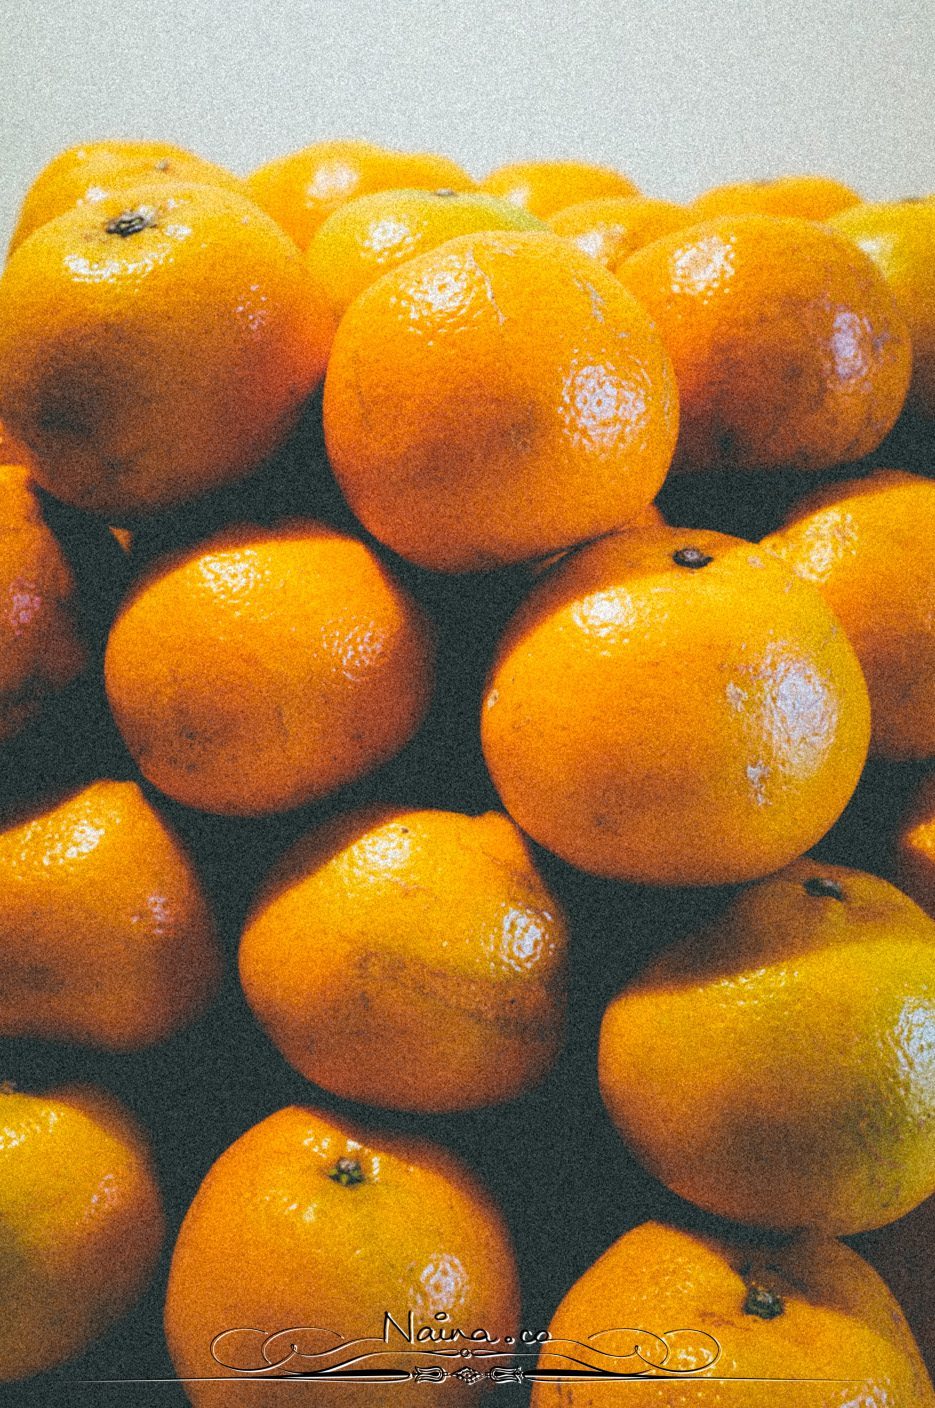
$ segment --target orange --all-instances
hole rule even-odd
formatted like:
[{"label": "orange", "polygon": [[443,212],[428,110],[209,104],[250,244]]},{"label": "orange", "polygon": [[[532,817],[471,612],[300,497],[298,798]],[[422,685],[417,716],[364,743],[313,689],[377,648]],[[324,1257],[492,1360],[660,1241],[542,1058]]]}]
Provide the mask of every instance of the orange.
[{"label": "orange", "polygon": [[930,526],[935,522],[935,481],[897,470],[879,470],[868,477],[833,482],[798,502],[780,530],[763,541],[762,546],[777,553],[798,575],[816,585],[841,622],[860,659],[870,694],[872,719],[871,752],[896,761],[935,756],[935,561],[929,543]]},{"label": "orange", "polygon": [[20,1380],[48,1370],[76,1356],[127,1312],[152,1277],[164,1236],[162,1204],[147,1140],[128,1110],[103,1090],[75,1085],[39,1093],[21,1092],[4,1083],[0,1094],[0,1383]]},{"label": "orange", "polygon": [[502,229],[534,230],[547,228],[536,217],[503,200],[481,192],[445,190],[390,190],[363,195],[339,207],[319,227],[308,246],[307,259],[313,274],[328,296],[335,314],[340,318],[357,295],[380,275],[454,237],[481,230]]},{"label": "orange", "polygon": [[78,587],[73,570],[59,542],[46,521],[42,505],[30,481],[29,470],[18,464],[0,464],[0,511],[3,523],[0,538],[0,745],[39,715],[47,700],[82,673],[88,658],[78,605]]},{"label": "orange", "polygon": [[896,838],[897,858],[897,879],[902,888],[931,916],[935,919],[935,773],[929,773],[914,792]]},{"label": "orange", "polygon": [[248,1002],[285,1058],[310,1080],[345,1098],[421,1112],[468,1109],[514,1098],[537,1083],[553,1064],[564,1036],[566,932],[561,908],[538,874],[524,839],[507,817],[493,812],[474,817],[439,810],[417,811],[383,804],[340,816],[300,840],[273,870],[248,918],[240,949],[240,975]]},{"label": "orange", "polygon": [[926,417],[935,420],[935,200],[861,205],[833,217],[829,225],[854,242],[878,267],[894,295],[909,328],[913,351],[913,367],[908,404]]},{"label": "orange", "polygon": [[190,859],[176,837],[134,782],[96,781],[50,803],[34,804],[0,826],[0,1035],[75,1041],[109,1049],[132,1050],[169,1037],[199,1014],[215,994],[220,976],[220,955],[210,913]]},{"label": "orange", "polygon": [[628,177],[608,166],[575,160],[533,160],[505,165],[490,172],[480,184],[481,188],[543,218],[574,204],[601,197],[627,197],[639,195],[638,189]]},{"label": "orange", "polygon": [[612,536],[570,555],[542,577],[508,625],[491,667],[481,718],[483,750],[493,781],[509,813],[535,840],[585,871],[643,883],[673,885],[726,883],[763,875],[799,856],[834,823],[855,787],[868,749],[869,709],[865,685],[853,650],[818,592],[750,543],[708,531],[647,527]]},{"label": "orange", "polygon": [[117,725],[145,777],[177,801],[209,811],[250,816],[284,810],[322,796],[373,769],[399,751],[420,725],[431,694],[433,650],[430,627],[412,598],[365,545],[312,520],[296,520],[270,528],[233,524],[201,543],[156,560],[135,585],[113,624],[105,656],[105,687]]},{"label": "orange", "polygon": [[868,256],[838,233],[811,221],[767,215],[728,215],[675,231],[642,248],[617,267],[615,273],[651,314],[672,358],[679,386],[682,423],[676,466],[682,469],[824,469],[866,455],[880,443],[897,419],[909,385],[911,357],[910,333],[884,278]]},{"label": "orange", "polygon": [[15,465],[29,466],[31,462],[31,457],[27,448],[0,422],[0,466]]},{"label": "orange", "polygon": [[691,207],[699,220],[724,215],[759,214],[796,217],[822,221],[848,208],[858,206],[862,200],[856,191],[835,179],[818,175],[788,175],[779,177],[725,184],[709,189],[694,199]]},{"label": "orange", "polygon": [[688,208],[667,201],[638,195],[634,196],[608,196],[587,200],[561,209],[549,217],[548,224],[554,232],[570,240],[580,249],[613,271],[620,262],[638,249],[667,233],[693,222]]},{"label": "orange", "polygon": [[0,281],[0,415],[35,456],[34,474],[43,487],[73,505],[122,521],[193,497],[249,473],[284,440],[323,373],[333,327],[331,314],[297,250],[276,225],[244,196],[219,187],[163,183],[129,187],[94,204],[78,206],[45,224],[18,247]]},{"label": "orange", "polygon": [[[364,1371],[438,1367],[470,1375],[473,1365],[460,1355],[468,1340],[452,1338],[457,1329],[467,1336],[480,1329],[500,1339],[517,1334],[519,1288],[509,1232],[487,1193],[463,1165],[443,1149],[412,1137],[373,1133],[314,1109],[295,1106],[280,1110],[246,1132],[213,1164],[183,1221],[170,1269],[165,1318],[169,1352],[195,1408],[280,1408],[283,1400],[304,1406],[334,1400],[350,1408],[409,1408],[473,1404],[479,1389],[455,1377],[442,1382],[344,1383],[330,1390],[315,1382],[275,1382],[283,1374],[309,1372],[343,1362]],[[450,1339],[434,1353],[424,1329]],[[342,1350],[341,1345],[359,1338],[369,1341]],[[236,1370],[262,1370],[259,1380]]]},{"label": "orange", "polygon": [[935,1198],[930,1198],[897,1222],[861,1237],[857,1249],[892,1290],[902,1309],[930,1375],[935,1371],[935,1287],[931,1275],[931,1249],[935,1235]]},{"label": "orange", "polygon": [[600,1034],[599,1080],[614,1125],[651,1171],[678,1194],[726,1218],[784,1229],[815,1228],[833,1234],[854,1234],[895,1220],[935,1192],[935,1089],[931,1032],[935,1026],[935,923],[901,891],[877,877],[805,858],[740,893],[705,929],[673,945],[633,980],[607,1007]]},{"label": "orange", "polygon": [[441,571],[477,570],[544,555],[627,523],[650,503],[666,474],[677,433],[677,391],[668,358],[649,319],[613,276],[560,237],[542,233],[493,231],[460,236],[382,276],[356,299],[341,321],[333,348],[324,390],[324,430],[329,459],[353,512],[374,536],[414,563]]},{"label": "orange", "polygon": [[601,1408],[609,1402],[646,1408],[856,1408],[931,1408],[935,1395],[904,1315],[882,1281],[858,1254],[831,1238],[807,1237],[769,1248],[738,1231],[719,1238],[649,1221],[625,1233],[571,1286],[548,1327],[555,1346],[543,1345],[537,1368],[548,1371],[600,1369],[638,1375],[618,1389],[609,1381],[533,1383],[532,1408]]},{"label": "orange", "polygon": [[255,170],[245,181],[248,194],[281,225],[303,250],[319,227],[332,212],[355,197],[384,189],[473,190],[477,184],[457,163],[440,155],[392,150],[361,140],[327,140],[273,160]]},{"label": "orange", "polygon": [[73,147],[59,153],[44,167],[27,191],[9,247],[10,254],[37,228],[77,205],[95,205],[129,186],[151,181],[188,182],[221,186],[233,190],[242,190],[244,184],[234,174],[183,149],[165,142],[116,140],[97,142]]}]

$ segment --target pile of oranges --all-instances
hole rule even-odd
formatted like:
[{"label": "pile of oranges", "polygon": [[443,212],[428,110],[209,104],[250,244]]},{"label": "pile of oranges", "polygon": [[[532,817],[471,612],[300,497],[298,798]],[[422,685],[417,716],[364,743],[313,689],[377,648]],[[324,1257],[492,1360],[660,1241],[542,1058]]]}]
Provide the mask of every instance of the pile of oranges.
[{"label": "pile of oranges", "polygon": [[935,1226],[935,524],[935,197],[872,205],[836,180],[806,176],[717,187],[686,206],[643,195],[621,172],[583,162],[528,161],[474,179],[448,158],[330,140],[239,177],[166,143],[110,142],[66,150],[40,173],[24,201],[0,285],[0,1377],[57,1403],[73,1382],[174,1379],[193,1405],[470,1403],[494,1385],[531,1383],[534,1408],[634,1403],[934,1406],[935,1317],[925,1248]]}]

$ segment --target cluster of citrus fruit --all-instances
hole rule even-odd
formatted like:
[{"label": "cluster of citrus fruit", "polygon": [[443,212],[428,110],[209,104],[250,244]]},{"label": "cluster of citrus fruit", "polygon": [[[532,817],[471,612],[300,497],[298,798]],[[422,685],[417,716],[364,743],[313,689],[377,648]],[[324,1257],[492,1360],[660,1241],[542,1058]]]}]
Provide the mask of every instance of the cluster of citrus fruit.
[{"label": "cluster of citrus fruit", "polygon": [[[476,181],[450,160],[351,141],[321,143],[239,177],[164,143],[112,142],[63,152],[27,192],[0,284],[0,801],[0,1037],[128,1056],[201,1024],[202,1057],[225,973],[306,1097],[247,1128],[207,1171],[173,1244],[165,1312],[167,1350],[192,1404],[278,1404],[277,1375],[302,1373],[288,1401],[470,1403],[497,1367],[533,1379],[536,1406],[609,1402],[608,1366],[637,1374],[626,1403],[716,1403],[773,1404],[778,1380],[799,1381],[797,1404],[921,1408],[935,1396],[903,1312],[872,1267],[840,1239],[926,1215],[935,1177],[935,777],[935,483],[925,475],[935,419],[935,199],[870,205],[835,180],[802,177],[716,188],[686,206],[644,196],[619,172],[581,162],[525,162]],[[125,1314],[152,1280],[166,1235],[156,1151],[124,1101],[88,1083],[32,1091],[0,1085],[0,1381],[26,1380],[76,1356]],[[553,1285],[551,1339],[523,1337],[511,1224],[480,1179],[424,1130],[546,1089],[580,1031],[582,958],[598,943],[599,1030],[586,1032],[579,1098],[598,1088],[611,1123],[674,1215],[639,1224],[621,1201],[613,1245],[574,1283]],[[833,860],[873,772],[899,804],[870,831],[869,871]],[[323,1383],[316,1325],[347,1341],[364,1336],[385,1382]],[[635,935],[618,922],[621,897],[679,896],[684,923]],[[389,1310],[430,1332],[429,1360],[376,1345]],[[255,1341],[237,1364],[224,1338],[247,1326]],[[439,1323],[451,1330],[460,1368],[438,1348]],[[920,1340],[927,1332],[909,1283],[905,1304]],[[892,1263],[902,1222],[878,1244]]]}]

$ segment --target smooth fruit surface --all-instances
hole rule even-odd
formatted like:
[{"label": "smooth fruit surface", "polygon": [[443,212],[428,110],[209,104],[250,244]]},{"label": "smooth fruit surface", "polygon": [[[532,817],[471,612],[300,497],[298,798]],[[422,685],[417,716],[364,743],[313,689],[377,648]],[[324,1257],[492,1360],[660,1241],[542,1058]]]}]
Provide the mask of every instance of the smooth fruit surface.
[{"label": "smooth fruit surface", "polygon": [[[164,1317],[170,1354],[195,1408],[265,1408],[283,1403],[317,1404],[333,1397],[352,1408],[474,1403],[479,1389],[453,1378],[441,1383],[344,1384],[329,1391],[319,1383],[276,1383],[278,1375],[326,1366],[333,1346],[365,1336],[369,1342],[334,1356],[366,1369],[439,1364],[453,1371],[458,1365],[432,1354],[425,1340],[409,1349],[392,1329],[384,1341],[387,1312],[400,1325],[451,1331],[483,1329],[498,1338],[517,1334],[519,1293],[513,1252],[506,1226],[485,1190],[452,1154],[420,1140],[372,1133],[308,1107],[283,1108],[246,1132],[212,1165],[184,1220],[172,1260]],[[223,1364],[266,1370],[265,1374],[239,1385]],[[272,1376],[260,1352],[268,1336],[267,1358],[280,1369]],[[248,1326],[250,1333],[226,1336],[210,1351],[216,1336]]]},{"label": "smooth fruit surface", "polygon": [[678,230],[643,247],[616,268],[616,275],[650,312],[672,358],[678,382],[682,417],[676,464],[681,469],[821,469],[857,459],[875,449],[897,420],[908,390],[912,357],[909,331],[892,293],[871,259],[839,233],[812,221],[765,215],[727,215]]},{"label": "smooth fruit surface", "polygon": [[31,455],[27,448],[0,421],[0,465],[5,466],[14,465],[29,466],[31,462]]},{"label": "smooth fruit surface", "polygon": [[534,230],[547,228],[536,217],[502,199],[481,192],[445,190],[390,190],[363,195],[337,208],[317,230],[306,252],[310,269],[328,296],[335,314],[340,317],[358,294],[382,274],[456,236],[483,230],[498,229]]},{"label": "smooth fruit surface", "polygon": [[242,190],[243,182],[232,173],[188,151],[168,143],[141,141],[105,141],[72,147],[58,154],[40,171],[25,196],[9,247],[10,254],[37,228],[77,205],[95,205],[128,186],[150,181],[189,182],[221,186],[233,190]]},{"label": "smooth fruit surface", "polygon": [[896,840],[897,851],[896,872],[899,885],[930,915],[935,919],[935,774],[929,774],[913,793],[907,813],[899,829]]},{"label": "smooth fruit surface", "polygon": [[691,207],[698,219],[707,219],[723,215],[762,214],[824,220],[846,209],[860,205],[860,197],[856,191],[836,179],[817,175],[791,175],[769,179],[744,181],[717,186],[696,197]]},{"label": "smooth fruit surface", "polygon": [[687,208],[668,201],[636,195],[632,196],[608,196],[589,200],[565,207],[549,217],[548,224],[553,232],[570,240],[583,252],[596,259],[613,272],[619,263],[644,245],[691,222],[693,217]]},{"label": "smooth fruit surface", "polygon": [[37,717],[46,701],[79,675],[87,663],[87,646],[79,619],[76,578],[56,536],[47,523],[27,469],[19,464],[0,464],[0,637],[4,646],[0,654],[0,745]]},{"label": "smooth fruit surface", "polygon": [[378,766],[401,749],[420,725],[431,695],[433,650],[430,627],[415,602],[366,545],[311,520],[295,520],[270,529],[233,524],[204,542],[156,561],[132,591],[113,624],[105,656],[105,685],[116,723],[145,777],[178,801],[209,811],[246,815],[285,810],[326,794]]},{"label": "smooth fruit surface", "polygon": [[489,173],[480,183],[481,188],[537,215],[544,218],[568,206],[593,198],[611,196],[623,197],[639,195],[639,191],[632,181],[622,173],[608,166],[578,160],[534,160],[504,165]]},{"label": "smooth fruit surface", "polygon": [[731,1219],[783,1229],[814,1228],[837,1235],[861,1232],[897,1219],[935,1192],[935,923],[905,895],[878,877],[805,859],[740,893],[706,929],[668,949],[612,1001],[602,1023],[599,1058],[599,1084],[613,1122],[651,1171],[681,1196]]},{"label": "smooth fruit surface", "polygon": [[0,415],[34,455],[34,477],[55,496],[118,522],[189,499],[248,474],[284,440],[323,373],[333,329],[333,317],[297,249],[268,216],[235,190],[167,183],[131,186],[92,205],[78,206],[43,225],[16,250],[0,280]]},{"label": "smooth fruit surface", "polygon": [[[858,1254],[831,1238],[805,1237],[771,1249],[744,1238],[720,1239],[649,1221],[624,1234],[571,1286],[548,1327],[555,1344],[542,1347],[538,1367],[559,1369],[592,1368],[635,1374],[639,1378],[620,1384],[618,1402],[646,1408],[779,1408],[931,1408],[935,1394],[902,1312],[882,1280]],[[611,1382],[534,1384],[532,1408],[599,1408],[617,1393]]]},{"label": "smooth fruit surface", "polygon": [[392,150],[361,140],[333,140],[318,143],[266,163],[248,176],[245,183],[248,194],[281,225],[302,249],[306,248],[318,228],[333,211],[357,196],[386,189],[434,189],[473,190],[476,184],[465,170],[446,156]]},{"label": "smooth fruit surface", "polygon": [[935,556],[930,539],[935,517],[935,481],[898,470],[879,470],[867,477],[838,481],[797,502],[781,529],[762,542],[763,547],[777,553],[799,576],[817,586],[842,624],[861,662],[870,695],[872,725],[871,752],[894,761],[935,756]]},{"label": "smooth fruit surface", "polygon": [[724,883],[763,875],[800,855],[831,827],[856,786],[867,752],[870,718],[866,687],[852,647],[817,590],[750,543],[707,531],[643,527],[604,539],[566,557],[540,580],[507,627],[490,670],[481,718],[483,748],[490,774],[509,813],[535,840],[586,871],[644,883],[674,885]]},{"label": "smooth fruit surface", "polygon": [[566,928],[560,906],[538,875],[525,840],[509,818],[494,812],[479,816],[381,806],[343,815],[300,840],[272,871],[248,919],[240,948],[240,972],[247,1000],[279,1049],[308,1079],[346,1098],[414,1111],[468,1109],[516,1097],[540,1081],[558,1054],[564,1028]]},{"label": "smooth fruit surface", "polygon": [[168,1037],[198,1015],[215,994],[220,976],[220,956],[212,921],[197,875],[184,848],[135,783],[98,781],[50,804],[39,804],[0,826],[0,1035],[74,1041],[110,1049],[131,1050]]},{"label": "smooth fruit surface", "polygon": [[833,228],[856,244],[878,267],[894,295],[909,328],[913,351],[912,377],[908,403],[926,417],[935,419],[935,201],[919,200],[861,205],[833,217],[830,223]]},{"label": "smooth fruit surface", "polygon": [[373,535],[418,565],[445,571],[476,570],[539,556],[610,530],[636,517],[652,500],[668,469],[677,431],[677,391],[668,358],[646,314],[605,269],[557,236],[528,232],[483,232],[459,237],[389,272],[363,292],[344,315],[335,340],[324,391],[324,428],[329,458],[350,506]]},{"label": "smooth fruit surface", "polygon": [[164,1236],[163,1209],[147,1141],[128,1110],[101,1089],[73,1086],[35,1095],[0,1086],[0,1382],[15,1381],[41,1373],[77,1355],[130,1309],[152,1276]]}]

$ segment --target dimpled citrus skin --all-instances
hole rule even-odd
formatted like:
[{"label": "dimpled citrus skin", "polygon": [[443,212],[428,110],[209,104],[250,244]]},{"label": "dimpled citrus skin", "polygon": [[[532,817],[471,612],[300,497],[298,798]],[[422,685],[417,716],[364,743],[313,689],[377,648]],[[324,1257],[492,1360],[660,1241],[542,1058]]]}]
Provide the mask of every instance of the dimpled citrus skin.
[{"label": "dimpled citrus skin", "polygon": [[677,432],[677,391],[668,358],[648,318],[612,275],[560,237],[542,233],[496,231],[460,236],[381,277],[358,297],[340,322],[323,391],[327,453],[349,504],[370,532],[412,562],[444,572],[480,569],[540,556],[618,527],[639,515],[655,496],[669,466]]},{"label": "dimpled citrus skin", "polygon": [[914,200],[898,202],[861,205],[832,217],[830,226],[854,242],[879,268],[894,295],[909,328],[913,350],[913,365],[908,404],[926,417],[935,419],[935,201]]},{"label": "dimpled citrus skin", "polygon": [[298,251],[273,221],[241,194],[215,187],[165,182],[131,186],[94,204],[76,207],[43,225],[18,247],[0,279],[0,415],[34,454],[36,480],[59,498],[119,523],[196,496],[249,473],[284,440],[323,374],[334,318]]},{"label": "dimpled citrus skin", "polygon": [[0,463],[0,685],[0,744],[6,742],[37,716],[48,698],[80,675],[87,661],[87,649],[77,617],[77,585],[72,569],[46,520],[26,467]]},{"label": "dimpled citrus skin", "polygon": [[215,994],[220,976],[220,955],[212,920],[189,855],[134,782],[97,781],[53,802],[35,805],[0,825],[0,1035],[74,1041],[108,1049],[136,1049],[168,1037],[198,1015]]},{"label": "dimpled citrus skin", "polygon": [[248,1002],[284,1056],[309,1079],[343,1097],[394,1108],[433,1111],[475,1108],[518,1096],[539,1081],[557,1057],[564,1031],[566,927],[560,906],[539,877],[524,838],[507,816],[493,812],[480,816],[379,806],[343,815],[300,840],[276,866],[248,918],[240,948],[240,974]]},{"label": "dimpled citrus skin", "polygon": [[548,225],[554,232],[570,240],[585,253],[596,259],[613,272],[617,264],[647,243],[691,222],[692,218],[688,208],[667,201],[641,196],[608,196],[585,201],[563,208],[548,218]]},{"label": "dimpled citrus skin", "polygon": [[759,214],[795,217],[822,221],[843,210],[860,205],[861,199],[856,191],[835,179],[816,175],[792,175],[768,179],[737,182],[715,187],[697,196],[690,206],[697,219],[707,219],[722,215]]},{"label": "dimpled citrus skin", "polygon": [[[392,1408],[474,1403],[481,1389],[449,1378],[444,1383],[343,1384],[331,1393],[319,1383],[235,1383],[210,1354],[211,1340],[223,1331],[252,1326],[258,1333],[222,1340],[217,1353],[229,1363],[261,1368],[264,1337],[288,1330],[270,1345],[268,1357],[286,1373],[314,1369],[324,1361],[301,1357],[362,1336],[377,1340],[362,1350],[379,1351],[387,1312],[405,1329],[412,1311],[414,1334],[424,1325],[469,1333],[480,1328],[499,1338],[517,1335],[519,1288],[509,1232],[489,1196],[463,1164],[438,1146],[407,1137],[377,1134],[311,1108],[293,1106],[274,1113],[240,1137],[212,1166],[185,1217],[172,1259],[165,1314],[166,1335],[172,1359],[195,1408],[280,1408],[284,1391],[290,1403],[308,1405],[339,1400],[349,1408]],[[388,1351],[356,1363],[356,1368],[410,1368],[434,1363],[424,1341],[410,1349],[391,1328]],[[220,1383],[198,1381],[202,1375],[224,1375]],[[450,1371],[464,1366],[435,1358]],[[330,1334],[317,1334],[304,1327],[324,1327]]]},{"label": "dimpled citrus skin", "polygon": [[935,919],[935,773],[929,773],[913,794],[906,815],[898,831],[896,839],[896,874],[899,885],[930,915]]},{"label": "dimpled citrus skin", "polygon": [[[540,1350],[539,1367],[561,1369],[571,1367],[563,1348],[580,1364],[648,1376],[621,1386],[618,1402],[643,1408],[859,1408],[931,1408],[935,1394],[903,1314],[882,1280],[856,1252],[829,1237],[804,1237],[768,1250],[738,1233],[730,1241],[648,1221],[623,1234],[569,1289],[548,1326],[553,1339],[578,1342]],[[615,1392],[607,1382],[533,1384],[532,1408],[601,1408]],[[589,1347],[587,1337],[602,1330],[636,1326],[637,1333],[602,1336]],[[699,1373],[650,1373],[664,1362],[669,1371],[699,1369]],[[598,1351],[628,1358],[604,1359]],[[634,1357],[637,1346],[647,1364]]]},{"label": "dimpled citrus skin", "polygon": [[179,147],[163,142],[126,141],[105,141],[72,147],[58,154],[43,168],[26,193],[9,246],[10,254],[37,228],[76,205],[94,205],[114,193],[142,181],[196,182],[237,190],[243,190],[243,182],[231,172]]},{"label": "dimpled citrus skin", "polygon": [[337,208],[317,230],[306,252],[310,269],[327,294],[336,316],[341,317],[355,297],[385,272],[454,237],[479,230],[500,229],[544,230],[546,226],[533,215],[499,198],[482,192],[445,190],[390,190],[363,195]]},{"label": "dimpled citrus skin", "polygon": [[862,457],[877,447],[896,421],[908,390],[911,366],[910,334],[892,293],[869,257],[827,226],[806,220],[764,215],[727,215],[678,230],[643,247],[616,267],[615,274],[651,313],[673,361],[679,386],[682,419],[675,468],[695,470],[792,468],[815,471]]},{"label": "dimpled citrus skin", "polygon": [[472,177],[451,159],[437,154],[396,151],[361,140],[327,140],[268,162],[249,175],[245,183],[248,194],[281,225],[302,249],[306,248],[318,228],[331,213],[353,198],[384,189],[449,189],[464,191],[475,189],[476,184]]},{"label": "dimpled citrus skin", "polygon": [[[854,790],[868,750],[869,709],[865,685],[854,652],[818,591],[747,541],[705,531],[645,527],[612,536],[570,555],[541,578],[506,629],[489,673],[481,720],[484,755],[496,788],[511,815],[535,840],[586,871],[644,883],[671,885],[726,883],[766,874],[800,855],[833,824]],[[690,549],[709,562],[679,566],[673,555]]]},{"label": "dimpled citrus skin", "polygon": [[501,166],[488,174],[480,183],[481,189],[501,197],[543,218],[571,205],[593,198],[609,196],[626,197],[639,195],[639,191],[630,179],[612,168],[598,164],[572,160],[534,160]]},{"label": "dimpled citrus skin", "polygon": [[433,633],[419,607],[367,546],[312,520],[295,520],[270,529],[233,524],[204,542],[157,561],[134,588],[113,625],[105,655],[105,683],[114,718],[144,776],[179,802],[209,811],[248,815],[285,810],[326,794],[373,769],[400,750],[420,725],[432,691]]},{"label": "dimpled citrus skin", "polygon": [[77,1355],[128,1311],[152,1276],[165,1234],[162,1205],[147,1141],[128,1110],[101,1089],[71,1086],[36,1095],[0,1086],[0,1382],[14,1381],[44,1372]]},{"label": "dimpled citrus skin", "polygon": [[837,481],[799,501],[780,531],[763,540],[762,547],[777,553],[800,577],[815,584],[839,618],[859,658],[870,692],[872,725],[871,752],[894,761],[935,756],[935,557],[928,537],[935,518],[935,481],[899,470],[879,470],[866,478]]},{"label": "dimpled citrus skin", "polygon": [[669,948],[610,1003],[601,1025],[599,1084],[612,1121],[649,1169],[679,1195],[733,1220],[784,1229],[813,1228],[839,1236],[863,1231],[894,1221],[935,1192],[935,1065],[930,1035],[935,1025],[935,924],[909,897],[876,876],[804,859],[739,894],[705,930]]}]

